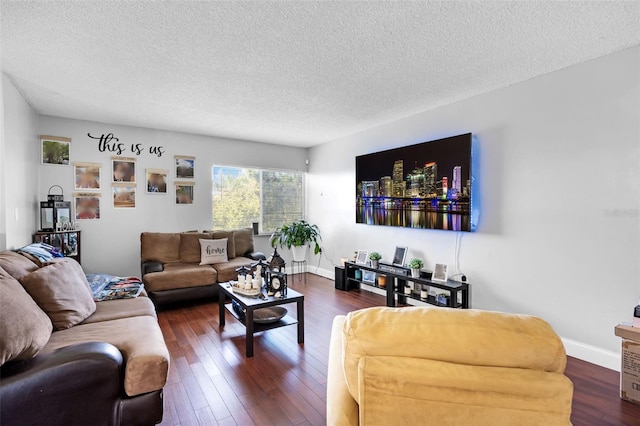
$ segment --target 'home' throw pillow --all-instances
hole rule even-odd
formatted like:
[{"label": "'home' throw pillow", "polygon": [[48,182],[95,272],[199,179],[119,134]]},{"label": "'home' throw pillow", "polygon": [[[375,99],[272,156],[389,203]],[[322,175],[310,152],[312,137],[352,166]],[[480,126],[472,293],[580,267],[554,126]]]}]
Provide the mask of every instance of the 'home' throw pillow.
[{"label": "'home' throw pillow", "polygon": [[205,239],[200,239],[201,251],[201,260],[200,265],[208,265],[228,262],[227,243],[227,238],[213,240]]}]

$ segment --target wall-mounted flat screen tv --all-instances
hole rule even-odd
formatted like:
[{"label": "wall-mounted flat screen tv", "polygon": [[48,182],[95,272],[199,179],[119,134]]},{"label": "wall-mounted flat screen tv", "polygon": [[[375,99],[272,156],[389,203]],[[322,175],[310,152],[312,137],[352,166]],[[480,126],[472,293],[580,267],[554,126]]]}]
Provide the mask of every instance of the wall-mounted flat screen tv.
[{"label": "wall-mounted flat screen tv", "polygon": [[470,232],[475,230],[475,221],[472,206],[473,197],[472,188],[472,133],[450,137],[356,157],[356,222],[366,224]]}]

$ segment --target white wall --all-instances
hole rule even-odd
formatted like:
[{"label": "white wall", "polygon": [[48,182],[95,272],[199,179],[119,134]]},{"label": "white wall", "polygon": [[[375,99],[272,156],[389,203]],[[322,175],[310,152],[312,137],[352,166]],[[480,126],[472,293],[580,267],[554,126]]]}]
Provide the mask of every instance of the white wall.
[{"label": "white wall", "polygon": [[[459,261],[472,286],[472,306],[476,308],[537,315],[547,320],[564,339],[569,354],[619,370],[619,338],[614,336],[614,325],[630,319],[640,292],[640,48],[636,47],[535,79],[362,132],[310,150],[309,189],[309,219],[321,227],[326,255],[336,264],[341,256],[351,256],[356,249],[378,250],[388,261],[396,245],[410,247],[409,256],[423,256],[428,270],[435,262],[454,265],[456,232],[365,226],[355,223],[355,156],[467,132],[478,135],[479,165],[475,174],[479,184],[480,222],[476,233],[463,233]],[[333,274],[332,263],[323,259],[320,273]]]},{"label": "white wall", "polygon": [[[140,250],[139,236],[142,231],[166,232],[211,229],[212,213],[211,194],[212,188],[211,169],[214,164],[305,170],[306,149],[296,148],[234,140],[76,120],[47,116],[41,116],[40,121],[40,134],[67,137],[71,138],[71,162],[97,162],[102,164],[101,219],[80,221],[82,232],[82,265],[86,272],[101,272],[119,275],[139,275]],[[128,151],[121,155],[136,158],[136,172],[137,188],[135,209],[114,209],[111,194],[111,159],[114,154],[109,152],[99,152],[97,141],[87,137],[88,132],[95,136],[112,133],[127,146],[138,142],[148,149],[151,146],[163,146],[166,152],[160,157],[146,152],[138,156]],[[194,205],[176,205],[173,184],[175,180],[174,155],[188,155],[196,157]],[[45,200],[49,186],[56,184],[64,188],[65,200],[73,200],[73,167],[42,165],[40,169],[39,196]],[[169,169],[168,193],[164,195],[145,194],[144,172],[145,168]],[[268,251],[269,244],[266,237],[257,237],[256,248]]]},{"label": "white wall", "polygon": [[0,217],[0,250],[17,248],[31,243],[33,233],[37,225],[38,199],[37,183],[38,167],[37,122],[39,117],[3,73],[2,78],[2,112],[3,122],[0,146],[0,203],[2,207]]}]

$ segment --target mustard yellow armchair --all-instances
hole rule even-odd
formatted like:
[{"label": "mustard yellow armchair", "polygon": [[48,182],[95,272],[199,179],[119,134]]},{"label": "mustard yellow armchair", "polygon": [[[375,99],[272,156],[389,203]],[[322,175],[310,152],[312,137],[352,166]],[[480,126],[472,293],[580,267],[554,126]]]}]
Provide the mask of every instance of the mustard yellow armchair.
[{"label": "mustard yellow armchair", "polygon": [[327,390],[327,422],[328,426],[345,425],[519,425],[570,425],[573,384],[564,374],[566,355],[562,342],[547,322],[535,317],[484,311],[431,308],[369,308],[334,318],[330,349]]}]

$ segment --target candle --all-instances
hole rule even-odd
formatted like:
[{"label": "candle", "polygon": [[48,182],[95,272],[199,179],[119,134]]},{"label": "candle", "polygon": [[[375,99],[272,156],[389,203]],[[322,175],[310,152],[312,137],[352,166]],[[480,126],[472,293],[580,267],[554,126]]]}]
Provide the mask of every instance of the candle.
[{"label": "candle", "polygon": [[255,289],[260,289],[261,287],[261,279],[257,278],[253,278],[255,279],[252,281],[254,290]]},{"label": "candle", "polygon": [[420,297],[423,299],[427,299],[428,297],[428,293],[427,291],[423,289],[420,293]]},{"label": "candle", "polygon": [[245,276],[243,275],[239,275],[238,278],[238,284],[243,285],[245,282]]},{"label": "candle", "polygon": [[407,286],[406,286],[404,290],[405,295],[410,295],[411,293],[411,287]]}]

